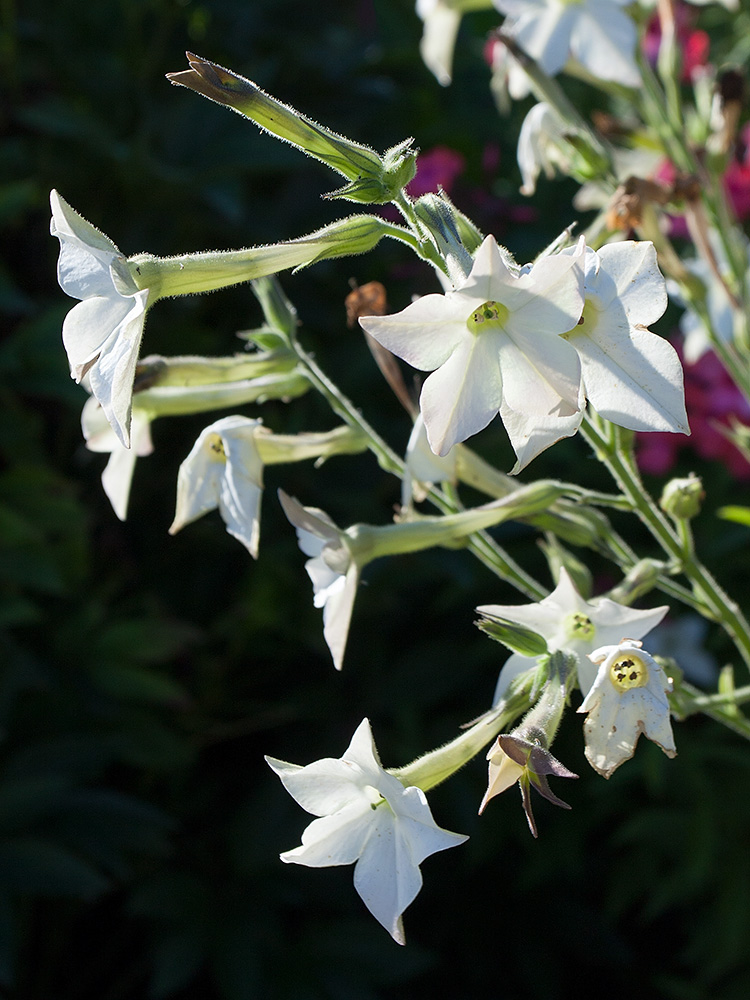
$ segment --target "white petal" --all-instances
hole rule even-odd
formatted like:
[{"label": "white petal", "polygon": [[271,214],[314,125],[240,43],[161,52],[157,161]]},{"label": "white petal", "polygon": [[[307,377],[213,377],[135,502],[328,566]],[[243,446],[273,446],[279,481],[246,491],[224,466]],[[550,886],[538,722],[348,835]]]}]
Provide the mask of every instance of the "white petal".
[{"label": "white petal", "polygon": [[454,444],[461,442],[484,428],[497,415],[502,397],[503,384],[499,366],[498,347],[502,335],[493,330],[474,336],[468,335],[445,364],[426,379],[420,395],[420,406],[430,446],[437,455],[445,457]]},{"label": "white petal", "polygon": [[581,385],[580,362],[576,351],[562,338],[540,331],[530,337],[509,327],[509,335],[500,340],[500,368],[502,375],[503,403],[508,408],[528,418],[569,417],[578,412],[581,405]]},{"label": "white petal", "polygon": [[335,668],[341,671],[343,664],[343,660],[358,582],[359,571],[357,565],[352,563],[344,579],[344,586],[335,593],[331,594],[326,602],[323,612],[324,630],[324,637],[331,653]]},{"label": "white petal", "polygon": [[[133,384],[143,330],[148,294],[147,289],[130,298],[131,307],[127,315],[103,345],[98,360],[89,373],[91,390],[102,406],[107,418],[123,444],[128,448],[130,444],[130,426]],[[75,308],[80,309],[97,300],[87,300]]]},{"label": "white petal", "polygon": [[[600,271],[612,279],[629,321],[634,326],[647,327],[658,320],[665,311],[668,301],[666,283],[659,269],[654,244],[648,241],[624,241],[603,246],[597,253],[600,263]],[[587,270],[586,279],[587,291],[589,284],[589,274]],[[592,284],[592,290],[597,291],[596,284]]]},{"label": "white petal", "polygon": [[455,293],[426,295],[416,300],[400,312],[391,316],[372,316],[359,318],[361,327],[383,346],[418,369],[428,371],[436,369],[446,361],[461,340],[470,336],[466,324],[472,310]]},{"label": "white petal", "polygon": [[374,810],[368,802],[362,799],[331,815],[324,816],[313,821],[303,832],[301,846],[281,854],[281,860],[287,863],[296,863],[311,867],[324,867],[351,864],[362,854],[368,841],[372,834]]},{"label": "white petal", "polygon": [[524,50],[536,60],[548,75],[555,75],[561,70],[567,61],[570,47],[570,36],[577,14],[572,8],[556,3],[548,5],[542,10],[534,10],[530,16],[520,15],[513,29],[513,35]]},{"label": "white petal", "polygon": [[667,341],[645,329],[630,327],[623,310],[619,315],[618,301],[614,301],[606,312],[600,313],[592,323],[585,323],[571,335],[570,342],[580,356],[586,396],[600,415],[621,426],[637,431],[674,431],[689,433],[684,397],[682,366],[675,350]]},{"label": "white petal", "polygon": [[502,419],[518,461],[510,471],[510,475],[516,475],[526,467],[536,456],[562,439],[571,436],[577,432],[583,416],[582,410],[566,416],[549,415],[545,416],[528,416],[514,411],[504,403],[500,410]]},{"label": "white petal", "polygon": [[605,80],[614,80],[625,86],[638,87],[641,81],[640,73],[635,62],[635,52],[637,33],[634,22],[613,4],[594,0],[587,0],[570,31],[570,48],[573,56],[596,77]]},{"label": "white petal", "polygon": [[111,456],[102,475],[102,485],[117,517],[124,522],[126,518],[132,478],[137,458],[152,453],[153,449],[151,438],[149,417],[141,411],[134,411],[131,431],[132,435],[131,445],[129,449],[123,446],[112,432]]},{"label": "white petal", "polygon": [[438,1],[436,3],[417,3],[417,12],[424,21],[423,35],[420,44],[420,53],[426,66],[435,76],[439,83],[445,86],[451,83],[453,54],[456,38],[461,18],[460,12]]}]

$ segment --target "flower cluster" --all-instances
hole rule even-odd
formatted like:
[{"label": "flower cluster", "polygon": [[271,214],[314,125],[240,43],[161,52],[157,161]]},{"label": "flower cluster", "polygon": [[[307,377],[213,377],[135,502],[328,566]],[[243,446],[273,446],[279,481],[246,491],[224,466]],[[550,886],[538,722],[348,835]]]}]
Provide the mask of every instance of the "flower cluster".
[{"label": "flower cluster", "polygon": [[663,430],[688,432],[679,359],[670,344],[647,329],[666,309],[666,290],[652,243],[627,242],[606,246],[596,253],[581,241],[571,250],[542,257],[529,266],[518,267],[490,236],[484,240],[465,279],[449,292],[421,297],[396,315],[360,317],[361,326],[382,345],[417,368],[432,372],[421,389],[420,408],[431,448],[439,457],[486,426],[496,415],[501,415],[517,457],[516,472],[561,438],[574,434],[581,423],[586,400],[602,415],[631,430]]}]

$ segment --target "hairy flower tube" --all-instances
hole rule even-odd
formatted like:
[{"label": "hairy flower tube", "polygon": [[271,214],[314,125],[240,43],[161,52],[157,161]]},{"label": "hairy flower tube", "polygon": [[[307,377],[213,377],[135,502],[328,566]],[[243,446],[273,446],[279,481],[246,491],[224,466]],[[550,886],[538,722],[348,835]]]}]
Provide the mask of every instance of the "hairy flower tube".
[{"label": "hairy flower tube", "polygon": [[[561,568],[558,584],[554,591],[539,603],[513,606],[487,605],[476,608],[478,612],[489,619],[498,618],[516,622],[531,629],[544,638],[550,651],[564,649],[571,651],[578,656],[578,683],[585,696],[591,688],[598,674],[588,657],[591,652],[603,644],[618,642],[625,633],[639,638],[645,635],[660,622],[668,611],[666,606],[648,610],[636,610],[617,603],[605,597],[589,601],[583,600],[566,569]],[[535,658],[513,653],[502,668],[493,700],[495,705],[505,696],[513,679],[536,664]]]},{"label": "hairy flower tube", "polygon": [[560,254],[543,258],[519,274],[507,263],[493,236],[488,236],[477,251],[469,276],[451,292],[423,296],[395,315],[360,317],[361,326],[386,348],[416,368],[432,372],[421,389],[420,406],[431,449],[438,455],[445,456],[452,446],[479,432],[506,406],[530,421],[545,419],[549,414],[574,415],[580,408],[580,366],[576,352],[560,336],[578,323],[583,305],[581,278],[576,255]]},{"label": "hairy flower tube", "polygon": [[435,822],[423,791],[414,785],[407,787],[382,768],[368,720],[364,719],[357,729],[348,748],[339,759],[326,758],[304,766],[287,763],[269,757],[265,758],[290,794],[303,809],[317,817],[303,832],[301,846],[280,855],[282,861],[314,867],[325,867],[355,863],[354,886],[367,908],[399,944],[405,944],[402,915],[421,889],[422,877],[419,866],[429,855],[463,843],[468,837],[441,829]]},{"label": "hairy flower tube", "polygon": [[593,768],[608,779],[622,763],[633,756],[639,736],[643,733],[660,747],[668,757],[675,757],[676,751],[670,720],[670,710],[667,695],[672,689],[672,683],[656,660],[642,649],[642,642],[631,639],[624,639],[616,644],[603,646],[588,654],[591,661],[598,666],[597,677],[577,712],[587,714],[584,724],[585,754]]}]

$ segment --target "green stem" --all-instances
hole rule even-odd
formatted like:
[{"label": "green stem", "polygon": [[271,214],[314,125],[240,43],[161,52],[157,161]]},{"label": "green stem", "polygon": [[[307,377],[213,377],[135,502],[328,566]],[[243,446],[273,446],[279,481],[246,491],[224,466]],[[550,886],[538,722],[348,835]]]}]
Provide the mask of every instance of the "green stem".
[{"label": "green stem", "polygon": [[[386,443],[350,401],[326,375],[313,358],[302,347],[293,335],[290,341],[310,381],[326,399],[334,412],[350,426],[358,429],[366,435],[371,450],[382,468],[400,479],[404,476],[405,462]],[[501,579],[509,581],[522,593],[534,601],[542,599],[548,592],[521,567],[486,532],[482,531],[469,536],[467,546],[473,555]],[[453,514],[459,511],[441,491],[432,487],[428,493],[428,498],[443,514]]]},{"label": "green stem", "polygon": [[703,615],[720,623],[735,644],[745,664],[750,668],[750,626],[736,603],[731,600],[674,529],[644,488],[632,458],[632,454],[623,444],[618,428],[588,414],[580,430],[617,483],[621,491],[630,499],[635,513],[670,557],[678,564],[690,583]]}]

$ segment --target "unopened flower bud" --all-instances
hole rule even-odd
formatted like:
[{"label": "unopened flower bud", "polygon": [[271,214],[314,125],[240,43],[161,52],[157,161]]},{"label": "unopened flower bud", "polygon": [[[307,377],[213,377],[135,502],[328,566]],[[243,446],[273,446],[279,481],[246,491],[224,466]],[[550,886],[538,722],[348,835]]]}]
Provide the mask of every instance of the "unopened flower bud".
[{"label": "unopened flower bud", "polygon": [[705,497],[701,479],[692,473],[688,477],[673,479],[665,485],[659,503],[662,510],[676,520],[690,520],[700,513],[702,501]]}]

